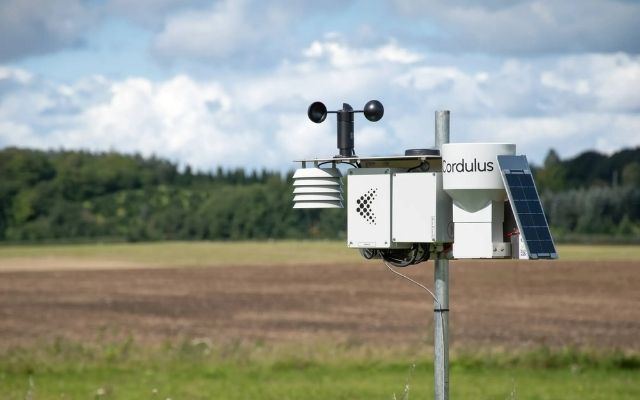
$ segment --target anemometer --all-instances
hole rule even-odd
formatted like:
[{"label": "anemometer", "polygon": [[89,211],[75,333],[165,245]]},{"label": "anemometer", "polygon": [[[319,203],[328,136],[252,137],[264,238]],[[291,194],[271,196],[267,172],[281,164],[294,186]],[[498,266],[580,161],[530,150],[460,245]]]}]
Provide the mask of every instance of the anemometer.
[{"label": "anemometer", "polygon": [[328,111],[325,105],[321,102],[315,102],[310,105],[308,109],[308,116],[310,120],[316,123],[320,123],[324,121],[328,113],[333,113],[337,114],[337,145],[340,157],[352,157],[355,155],[354,148],[354,113],[363,113],[368,120],[374,122],[378,121],[384,116],[384,109],[382,104],[376,100],[372,100],[367,102],[363,110],[355,110],[348,104],[344,102],[341,110],[333,111]]}]

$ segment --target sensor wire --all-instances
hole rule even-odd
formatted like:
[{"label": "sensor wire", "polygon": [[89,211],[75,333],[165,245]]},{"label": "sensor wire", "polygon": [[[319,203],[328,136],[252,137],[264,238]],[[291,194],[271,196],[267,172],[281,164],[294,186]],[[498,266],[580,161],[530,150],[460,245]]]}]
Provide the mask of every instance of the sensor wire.
[{"label": "sensor wire", "polygon": [[437,304],[439,309],[443,309],[440,303],[434,293],[428,288],[424,285],[409,277],[395,270],[388,264],[386,260],[383,260],[384,265],[393,273],[409,281],[418,286],[430,294],[431,296]]},{"label": "sensor wire", "polygon": [[[444,332],[445,329],[443,313],[445,311],[435,295],[431,290],[424,285],[413,279],[397,271],[390,266],[384,258],[383,260],[384,265],[393,273],[405,279],[418,286],[425,291],[430,294],[430,295],[438,306],[440,321],[442,327],[441,331],[442,337],[442,342],[445,343]],[[443,373],[443,380],[442,384],[445,388],[445,377]]]}]

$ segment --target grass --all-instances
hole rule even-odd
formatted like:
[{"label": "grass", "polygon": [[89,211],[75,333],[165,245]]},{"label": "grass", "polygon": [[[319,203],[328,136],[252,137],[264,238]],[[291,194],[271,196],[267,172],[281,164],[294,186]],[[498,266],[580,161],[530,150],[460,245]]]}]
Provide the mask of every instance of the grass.
[{"label": "grass", "polygon": [[603,245],[585,244],[583,245],[558,245],[558,252],[561,260],[572,261],[640,261],[640,246],[636,245]]},{"label": "grass", "polygon": [[[14,349],[0,356],[0,391],[3,399],[72,399],[79,398],[110,399],[345,399],[394,399],[429,399],[433,397],[433,370],[427,354],[414,354],[408,349],[393,349],[387,346],[328,344],[312,347],[301,345],[275,345],[230,343],[215,345],[201,339],[153,348],[140,346],[130,340],[99,345],[86,345],[61,341],[30,349]],[[640,399],[640,356],[632,354],[540,349],[515,354],[499,353],[465,353],[453,355],[451,365],[451,399]]]},{"label": "grass", "polygon": [[[171,267],[232,265],[300,264],[319,263],[325,264],[357,262],[364,262],[357,251],[347,248],[343,242],[331,241],[264,241],[260,242],[164,242],[142,243],[50,245],[22,245],[0,246],[0,266],[25,260],[60,263],[70,260],[83,262],[108,261],[115,263],[126,263],[138,266]],[[558,245],[561,261],[608,261],[640,260],[640,246],[624,245]]]},{"label": "grass", "polygon": [[329,241],[266,241],[244,242],[197,242],[168,242],[105,244],[39,245],[22,245],[0,246],[0,263],[25,259],[35,259],[55,261],[57,259],[65,260],[69,259],[86,261],[99,260],[118,261],[137,264],[141,266],[172,267],[231,265],[251,265],[321,263],[359,262],[361,259],[358,253],[347,248],[343,242]]}]

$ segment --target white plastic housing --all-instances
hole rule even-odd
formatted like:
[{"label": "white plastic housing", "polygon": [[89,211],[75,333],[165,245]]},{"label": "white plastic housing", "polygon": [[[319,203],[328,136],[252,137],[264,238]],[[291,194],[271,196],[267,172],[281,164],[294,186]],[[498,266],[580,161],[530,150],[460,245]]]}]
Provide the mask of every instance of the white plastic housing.
[{"label": "white plastic housing", "polygon": [[363,168],[349,170],[348,177],[347,226],[348,224],[347,242],[349,247],[360,248],[392,248],[391,235],[391,170],[387,168]]},{"label": "white plastic housing", "polygon": [[504,204],[507,196],[497,160],[498,155],[515,155],[515,145],[504,143],[452,143],[442,145],[443,188],[453,201],[454,244],[453,249],[453,258],[502,258],[511,256],[510,244],[505,244],[503,236]]},{"label": "white plastic housing", "polygon": [[304,168],[296,170],[293,176],[294,198],[293,200],[294,204],[293,208],[342,208],[342,196],[341,173],[337,168]]},{"label": "white plastic housing", "polygon": [[511,241],[512,258],[517,259],[522,259],[526,260],[530,259],[524,240],[521,235],[515,234],[510,237]]},{"label": "white plastic housing", "polygon": [[400,243],[416,243],[451,242],[451,238],[448,234],[448,226],[451,221],[451,211],[438,206],[447,195],[442,191],[442,174],[438,172],[415,172],[413,173],[393,173],[392,178],[392,241]]},{"label": "white plastic housing", "polygon": [[416,172],[408,173],[403,170],[397,170],[386,168],[359,168],[348,171],[348,228],[347,239],[349,247],[360,248],[407,248],[415,243],[452,242],[448,229],[451,221],[451,211],[441,205],[447,196],[442,190],[442,177],[440,172]]},{"label": "white plastic housing", "polygon": [[443,188],[451,197],[455,205],[469,212],[474,212],[484,208],[491,201],[503,201],[507,198],[497,159],[497,155],[514,155],[516,149],[515,144],[499,143],[449,143],[442,146],[441,154],[442,156]]}]

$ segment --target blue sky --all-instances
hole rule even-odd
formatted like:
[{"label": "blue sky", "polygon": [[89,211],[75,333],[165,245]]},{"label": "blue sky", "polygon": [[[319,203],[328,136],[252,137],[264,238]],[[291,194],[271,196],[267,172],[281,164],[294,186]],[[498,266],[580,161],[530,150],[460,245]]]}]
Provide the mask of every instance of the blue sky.
[{"label": "blue sky", "polygon": [[335,155],[335,123],[331,120],[317,126],[306,119],[306,107],[318,99],[334,110],[345,101],[360,109],[369,99],[379,99],[385,106],[385,117],[375,124],[356,117],[355,152],[361,155],[400,154],[406,149],[433,145],[433,112],[438,109],[450,109],[452,142],[512,142],[534,162],[541,163],[550,147],[566,158],[591,148],[606,153],[640,144],[640,2],[616,0],[548,1],[459,0],[327,1],[322,2],[229,0],[101,0],[0,0],[0,147],[14,146],[53,149],[113,150],[159,156],[206,171],[218,166],[289,169],[294,158]]}]

